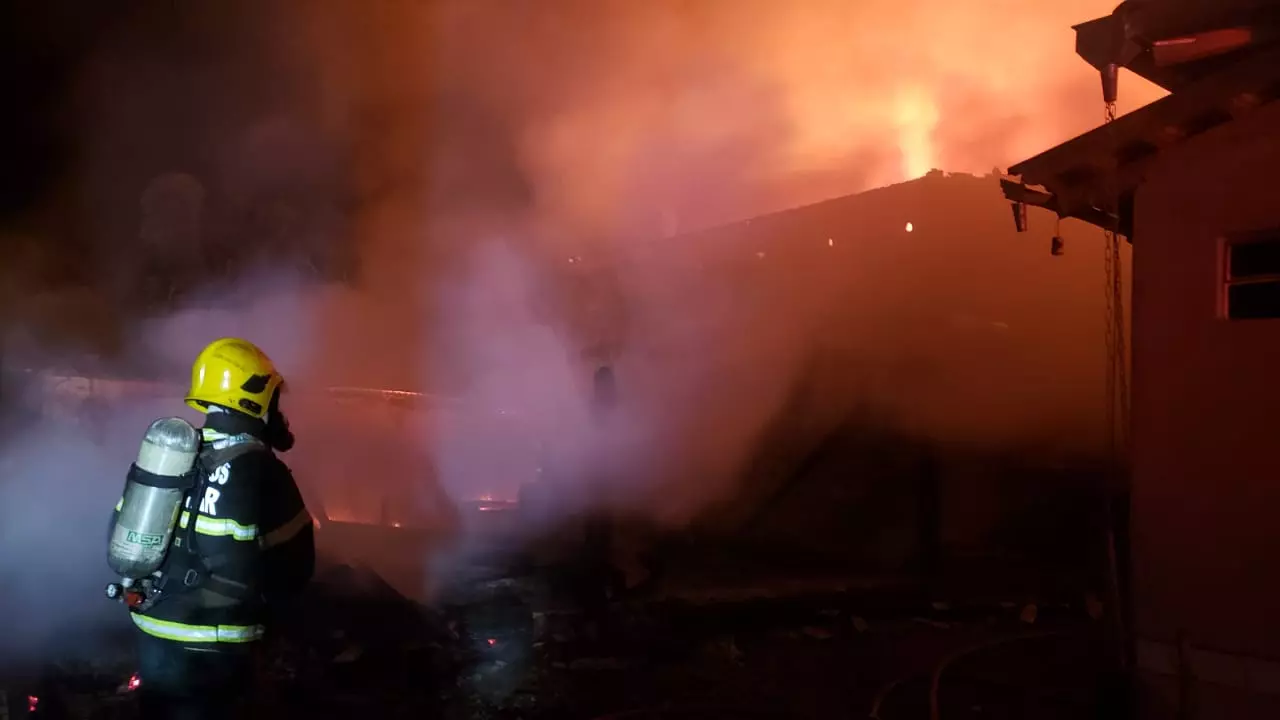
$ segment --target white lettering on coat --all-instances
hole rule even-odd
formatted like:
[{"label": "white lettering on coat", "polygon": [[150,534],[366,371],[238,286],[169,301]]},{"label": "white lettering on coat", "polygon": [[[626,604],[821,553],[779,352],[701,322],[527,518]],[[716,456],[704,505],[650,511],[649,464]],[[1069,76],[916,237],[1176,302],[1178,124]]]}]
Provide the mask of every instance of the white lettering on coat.
[{"label": "white lettering on coat", "polygon": [[[200,502],[199,513],[209,516],[217,516],[217,502],[220,497],[221,491],[214,487],[206,487],[204,495]],[[230,463],[224,463],[208,476],[208,485],[225,485],[230,478]]]},{"label": "white lettering on coat", "polygon": [[225,485],[230,476],[229,467],[230,463],[225,463],[212,472],[208,479],[210,483],[220,485]]},{"label": "white lettering on coat", "polygon": [[220,497],[220,492],[217,488],[207,487],[199,508],[199,513],[209,516],[217,516],[217,511],[216,504]]}]

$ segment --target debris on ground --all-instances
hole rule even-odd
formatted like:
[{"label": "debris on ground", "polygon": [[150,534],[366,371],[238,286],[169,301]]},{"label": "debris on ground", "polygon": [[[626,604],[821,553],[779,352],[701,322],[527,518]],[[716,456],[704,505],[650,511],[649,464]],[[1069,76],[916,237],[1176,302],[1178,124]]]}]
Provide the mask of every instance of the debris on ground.
[{"label": "debris on ground", "polygon": [[[864,714],[881,685],[895,674],[927,672],[929,663],[981,638],[1020,630],[1031,607],[1038,626],[1097,628],[1084,611],[1037,604],[968,606],[952,600],[946,603],[888,601],[863,594],[761,595],[722,604],[661,599],[614,602],[604,614],[587,614],[557,601],[538,578],[482,578],[429,606],[406,598],[366,568],[340,564],[322,571],[264,648],[263,681],[270,691],[259,705],[281,720],[291,717],[439,717],[448,720],[585,720],[660,702],[717,707],[749,705],[764,713],[780,708],[778,717],[829,717]],[[42,717],[93,720],[129,720],[136,715],[132,655],[128,649],[90,664],[61,663],[31,680],[8,686],[9,717],[22,717],[12,699],[38,698]],[[907,683],[894,693],[917,693],[918,684]],[[980,703],[966,690],[964,711]],[[990,711],[991,701],[983,695],[981,705]]]},{"label": "debris on ground", "polygon": [[806,636],[813,639],[822,640],[828,640],[835,637],[834,633],[822,627],[808,626],[803,628],[801,632]]},{"label": "debris on ground", "polygon": [[1094,620],[1100,620],[1104,614],[1104,604],[1093,594],[1091,593],[1086,596],[1085,604],[1087,612],[1090,618]]},{"label": "debris on ground", "polygon": [[1038,607],[1033,603],[1029,603],[1023,607],[1019,617],[1022,622],[1028,624],[1034,624],[1036,621],[1039,614]]}]

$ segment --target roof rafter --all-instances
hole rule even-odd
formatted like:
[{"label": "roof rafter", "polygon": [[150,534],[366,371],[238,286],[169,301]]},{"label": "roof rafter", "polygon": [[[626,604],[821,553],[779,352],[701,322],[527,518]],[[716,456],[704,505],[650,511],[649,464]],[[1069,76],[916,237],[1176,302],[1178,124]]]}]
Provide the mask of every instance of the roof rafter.
[{"label": "roof rafter", "polygon": [[[1009,173],[1018,179],[1001,183],[1009,200],[1053,209],[1061,217],[1073,217],[1114,230],[1120,197],[1136,188],[1162,151],[1251,113],[1280,98],[1280,48],[1253,55],[1232,68],[1205,79],[1127,115],[1010,167]],[[1030,202],[1024,199],[1030,186],[1041,186],[1053,199]]]}]

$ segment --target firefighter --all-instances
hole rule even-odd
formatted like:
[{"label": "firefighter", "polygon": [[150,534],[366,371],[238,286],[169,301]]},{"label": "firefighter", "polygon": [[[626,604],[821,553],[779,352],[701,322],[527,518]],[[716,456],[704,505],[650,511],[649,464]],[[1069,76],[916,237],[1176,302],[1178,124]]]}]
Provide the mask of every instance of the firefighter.
[{"label": "firefighter", "polygon": [[228,717],[252,687],[256,652],[273,616],[308,583],[315,561],[313,522],[289,469],[275,454],[289,450],[295,441],[279,405],[283,379],[265,353],[248,341],[228,338],[215,341],[201,352],[193,365],[186,403],[207,416],[201,434],[195,486],[185,497],[172,543],[161,565],[155,602],[130,612],[139,633],[140,701],[143,718],[187,718]]}]

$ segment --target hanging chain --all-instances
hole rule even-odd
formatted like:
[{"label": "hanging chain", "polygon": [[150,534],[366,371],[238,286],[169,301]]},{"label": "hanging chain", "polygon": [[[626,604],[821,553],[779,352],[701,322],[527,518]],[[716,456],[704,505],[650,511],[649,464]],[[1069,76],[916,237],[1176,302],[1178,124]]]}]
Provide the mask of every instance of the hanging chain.
[{"label": "hanging chain", "polygon": [[1105,233],[1104,256],[1104,280],[1103,293],[1105,300],[1104,322],[1105,340],[1105,363],[1104,367],[1105,387],[1105,427],[1107,445],[1110,457],[1114,458],[1118,449],[1116,441],[1116,417],[1117,405],[1115,401],[1117,388],[1114,367],[1114,360],[1116,347],[1115,326],[1114,318],[1115,314],[1113,285],[1114,271],[1114,233],[1108,229]]},{"label": "hanging chain", "polygon": [[1129,355],[1127,345],[1127,320],[1126,305],[1124,299],[1124,276],[1120,251],[1122,241],[1114,231],[1112,235],[1113,276],[1112,293],[1114,309],[1114,325],[1115,329],[1113,362],[1117,397],[1116,427],[1117,445],[1122,458],[1127,459],[1129,447],[1130,417],[1130,393],[1128,373]]},{"label": "hanging chain", "polygon": [[[1105,230],[1104,264],[1105,282],[1104,292],[1106,300],[1105,328],[1107,365],[1106,372],[1106,423],[1108,442],[1112,457],[1119,460],[1127,456],[1129,421],[1128,355],[1126,337],[1126,319],[1120,237],[1115,226]],[[1107,102],[1105,106],[1105,123],[1111,124],[1117,115],[1115,102]],[[1119,198],[1113,196],[1111,209],[1118,223],[1119,213]]]},{"label": "hanging chain", "polygon": [[[1124,527],[1124,520],[1118,518],[1114,500],[1117,493],[1122,494],[1127,481],[1129,422],[1128,356],[1126,338],[1126,321],[1119,233],[1120,199],[1117,185],[1111,188],[1110,209],[1115,221],[1105,229],[1106,319],[1106,346],[1107,357],[1106,380],[1107,395],[1106,402],[1108,444],[1115,474],[1112,482],[1103,494],[1107,530],[1108,604],[1114,609],[1110,612],[1117,668],[1126,673],[1132,664],[1123,609],[1124,603],[1121,576],[1122,571],[1117,543],[1117,526]],[[1109,126],[1116,118],[1115,102],[1106,102],[1105,122]]]}]

